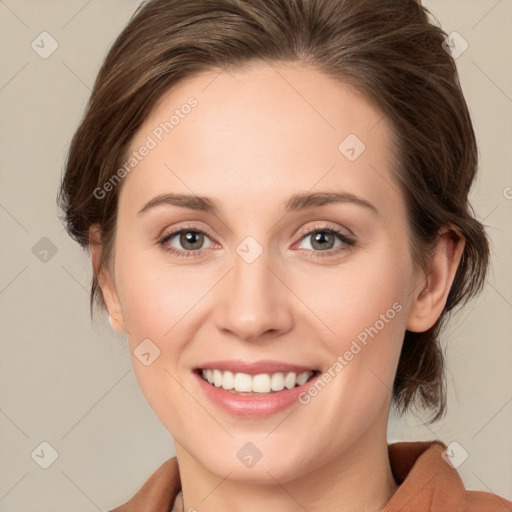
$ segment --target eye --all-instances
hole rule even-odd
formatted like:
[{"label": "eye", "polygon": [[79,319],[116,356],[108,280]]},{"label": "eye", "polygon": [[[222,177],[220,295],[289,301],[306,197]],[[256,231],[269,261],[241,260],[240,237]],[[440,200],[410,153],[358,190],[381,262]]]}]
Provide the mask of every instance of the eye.
[{"label": "eye", "polygon": [[[313,229],[309,231],[301,237],[300,241],[311,240],[309,244],[312,249],[306,248],[310,257],[321,257],[330,256],[346,250],[355,245],[355,240],[339,230],[328,226],[315,225]],[[341,242],[336,246],[336,239]]]},{"label": "eye", "polygon": [[[201,250],[205,248],[203,245],[206,240],[211,240],[210,236],[204,231],[193,226],[188,227],[183,227],[163,236],[158,242],[164,250],[183,257],[199,257]],[[177,240],[175,241],[184,249],[177,248],[172,245],[173,238]]]},{"label": "eye", "polygon": [[[158,243],[164,250],[180,257],[201,257],[202,250],[213,247],[212,237],[205,231],[194,226],[185,226],[166,234],[158,240]],[[308,257],[326,257],[334,255],[347,250],[356,244],[355,240],[339,230],[328,226],[317,225],[301,236],[299,243],[311,238],[310,247],[312,248],[300,249],[305,250]],[[205,248],[204,244],[206,240],[210,240],[210,246]],[[181,247],[176,247],[173,242]],[[336,246],[336,240],[340,241]]]}]

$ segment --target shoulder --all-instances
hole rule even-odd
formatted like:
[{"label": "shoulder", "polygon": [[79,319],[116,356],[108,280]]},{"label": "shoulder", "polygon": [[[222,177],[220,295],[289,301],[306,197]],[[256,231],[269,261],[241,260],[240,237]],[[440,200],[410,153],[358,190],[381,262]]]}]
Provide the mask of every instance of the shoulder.
[{"label": "shoulder", "polygon": [[463,501],[461,510],[465,512],[512,512],[512,501],[510,501],[493,493],[481,491],[465,490],[463,497]]},{"label": "shoulder", "polygon": [[412,442],[399,442],[388,445],[390,460],[394,478],[399,487],[383,512],[394,512],[406,510],[421,512],[512,512],[512,502],[493,493],[466,489],[461,478],[452,462],[454,454],[452,447],[437,439],[432,441]]},{"label": "shoulder", "polygon": [[131,512],[158,511],[166,511],[170,510],[178,493],[181,488],[181,482],[177,457],[175,456],[166,461],[158,467],[144,483],[133,497],[123,504],[107,512]]}]

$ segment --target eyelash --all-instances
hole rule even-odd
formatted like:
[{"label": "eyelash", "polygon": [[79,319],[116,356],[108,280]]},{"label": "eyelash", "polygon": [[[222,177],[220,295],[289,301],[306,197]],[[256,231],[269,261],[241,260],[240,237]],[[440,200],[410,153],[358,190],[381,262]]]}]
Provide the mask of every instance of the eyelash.
[{"label": "eyelash", "polygon": [[[343,242],[344,246],[339,247],[323,251],[319,251],[303,249],[309,253],[307,257],[316,258],[320,258],[332,256],[342,251],[347,250],[355,245],[356,241],[337,229],[331,227],[319,225],[314,225],[312,229],[301,235],[299,242],[315,233],[320,232],[335,235]],[[199,229],[192,225],[182,227],[165,235],[158,240],[158,243],[162,248],[165,251],[180,257],[191,258],[195,258],[200,257],[202,249],[198,249],[190,251],[185,251],[167,246],[166,243],[177,235],[186,232],[192,232],[202,234],[213,240],[213,237],[205,230]]]}]

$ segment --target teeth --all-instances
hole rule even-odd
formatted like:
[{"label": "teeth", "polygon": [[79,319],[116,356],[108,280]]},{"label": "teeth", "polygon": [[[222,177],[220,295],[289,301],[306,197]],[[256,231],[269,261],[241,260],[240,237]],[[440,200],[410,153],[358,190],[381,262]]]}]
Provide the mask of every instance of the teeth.
[{"label": "teeth", "polygon": [[229,371],[221,371],[217,369],[211,370],[206,370],[202,369],[202,375],[205,380],[216,387],[221,387],[226,390],[232,390],[243,393],[266,393],[282,391],[285,388],[290,389],[305,384],[311,377],[314,371],[306,371],[298,374],[294,372],[283,373],[279,372],[272,374],[265,373],[252,376],[244,373],[238,373],[234,374]]},{"label": "teeth", "polygon": [[283,373],[275,373],[274,375],[273,373],[271,380],[271,384],[270,386],[273,391],[280,391],[284,389],[284,377]]},{"label": "teeth", "polygon": [[223,380],[222,374],[219,370],[215,369],[214,371],[213,369],[213,382],[216,387],[220,387],[222,384],[222,378]]},{"label": "teeth", "polygon": [[234,379],[235,391],[240,392],[252,392],[252,379],[250,375],[242,373],[236,373]]},{"label": "teeth", "polygon": [[250,391],[264,393],[270,392],[270,386],[271,380],[269,374],[259,374],[252,377],[252,387]]},{"label": "teeth", "polygon": [[233,373],[229,371],[225,371],[222,378],[222,387],[227,390],[233,389],[235,386],[235,380],[234,375]]},{"label": "teeth", "polygon": [[284,384],[286,388],[290,389],[294,387],[295,387],[296,381],[296,373],[292,372],[289,372],[284,379]]},{"label": "teeth", "polygon": [[296,379],[297,385],[303,385],[308,379],[307,372],[302,372],[304,373],[299,374]]}]

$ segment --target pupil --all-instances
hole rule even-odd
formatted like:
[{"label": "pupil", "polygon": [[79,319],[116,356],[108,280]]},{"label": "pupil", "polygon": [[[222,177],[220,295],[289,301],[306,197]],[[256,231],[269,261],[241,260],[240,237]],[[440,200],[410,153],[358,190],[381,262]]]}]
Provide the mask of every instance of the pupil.
[{"label": "pupil", "polygon": [[317,233],[314,237],[314,242],[316,243],[320,242],[320,248],[324,248],[325,250],[325,244],[321,243],[329,239],[327,238],[333,235],[323,232],[317,232]]},{"label": "pupil", "polygon": [[182,236],[182,245],[191,249],[196,249],[196,247],[188,247],[189,245],[195,245],[193,244],[198,242],[194,239],[203,235],[193,232],[184,232]]}]

